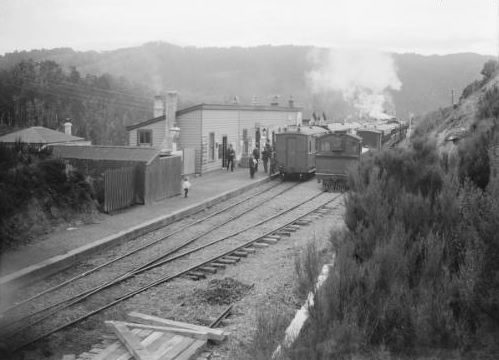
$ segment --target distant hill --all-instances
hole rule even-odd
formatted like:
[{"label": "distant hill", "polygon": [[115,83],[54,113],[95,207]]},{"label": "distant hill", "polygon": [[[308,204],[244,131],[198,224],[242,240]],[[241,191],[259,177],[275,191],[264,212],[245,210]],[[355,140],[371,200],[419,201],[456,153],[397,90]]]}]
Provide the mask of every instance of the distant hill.
[{"label": "distant hill", "polygon": [[[341,118],[349,114],[350,109],[342,99],[341,94],[333,92],[313,95],[307,87],[305,74],[313,68],[309,58],[312,47],[300,46],[272,46],[217,48],[182,47],[162,42],[146,44],[142,46],[103,52],[88,51],[80,52],[67,48],[13,52],[0,57],[0,69],[7,69],[22,60],[31,58],[36,61],[53,60],[65,67],[75,66],[80,73],[98,75],[105,73],[125,77],[129,80],[146,85],[153,90],[174,89],[179,90],[182,107],[201,102],[227,102],[237,95],[242,103],[250,103],[255,95],[258,102],[267,103],[272,95],[281,94],[281,101],[286,101],[291,94],[305,109],[305,118],[313,111],[325,112],[329,118]],[[450,105],[452,90],[458,98],[464,87],[474,80],[480,78],[480,70],[490,57],[469,53],[440,56],[425,56],[414,54],[392,54],[402,85],[401,91],[392,93],[398,116],[405,118],[409,113],[420,114]]]}]

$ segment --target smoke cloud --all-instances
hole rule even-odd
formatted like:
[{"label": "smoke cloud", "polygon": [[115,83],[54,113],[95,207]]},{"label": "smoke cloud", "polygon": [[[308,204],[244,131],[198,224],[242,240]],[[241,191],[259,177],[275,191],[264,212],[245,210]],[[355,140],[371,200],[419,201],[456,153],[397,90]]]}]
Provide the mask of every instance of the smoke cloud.
[{"label": "smoke cloud", "polygon": [[366,116],[381,119],[390,117],[386,114],[386,110],[394,110],[393,102],[389,90],[401,90],[402,84],[398,77],[393,59],[388,53],[372,50],[349,49],[345,50],[314,51],[309,54],[309,60],[313,65],[313,70],[307,73],[307,82],[313,93],[320,93],[330,91],[340,91],[346,101],[359,111],[359,116]]}]

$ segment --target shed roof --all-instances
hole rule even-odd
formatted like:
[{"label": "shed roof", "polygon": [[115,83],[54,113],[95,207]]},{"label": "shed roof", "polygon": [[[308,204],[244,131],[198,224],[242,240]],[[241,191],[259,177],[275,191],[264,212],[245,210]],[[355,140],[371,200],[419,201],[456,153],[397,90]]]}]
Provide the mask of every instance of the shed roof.
[{"label": "shed roof", "polygon": [[91,145],[87,146],[71,145],[52,145],[53,153],[54,155],[62,158],[71,159],[103,160],[125,161],[148,162],[152,160],[161,153],[157,148],[144,147],[118,146],[101,146]]},{"label": "shed roof", "polygon": [[9,133],[0,137],[0,142],[9,143],[13,143],[19,140],[25,143],[36,144],[50,144],[57,143],[74,142],[83,141],[83,138],[65,134],[65,133],[40,126],[32,127],[20,130]]},{"label": "shed roof", "polygon": [[[203,103],[176,111],[176,116],[180,116],[187,113],[199,110],[207,110],[248,111],[267,111],[290,112],[300,112],[304,109],[301,107],[285,107],[281,106],[259,105],[251,105],[229,104],[207,104]],[[165,121],[165,114],[157,117],[143,121],[130,125],[125,128],[129,131],[148,125],[161,121]]]}]

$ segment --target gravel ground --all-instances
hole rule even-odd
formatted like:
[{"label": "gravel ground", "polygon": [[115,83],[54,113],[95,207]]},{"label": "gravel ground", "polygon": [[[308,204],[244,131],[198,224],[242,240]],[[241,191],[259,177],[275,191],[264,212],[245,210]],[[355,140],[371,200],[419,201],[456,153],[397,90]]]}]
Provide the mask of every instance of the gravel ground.
[{"label": "gravel ground", "polygon": [[[261,308],[277,305],[285,311],[292,313],[301,306],[303,299],[297,298],[295,291],[295,279],[294,262],[297,255],[309,241],[315,241],[319,249],[327,247],[329,233],[331,229],[342,225],[343,206],[338,204],[335,210],[293,234],[288,238],[284,237],[280,242],[264,250],[259,250],[234,266],[229,266],[224,270],[201,281],[193,281],[186,279],[179,279],[156,287],[136,296],[125,302],[95,316],[70,329],[56,334],[34,345],[18,359],[61,359],[63,354],[72,353],[77,354],[90,349],[92,344],[100,342],[100,335],[111,332],[103,327],[103,320],[124,320],[129,311],[138,311],[171,319],[206,325],[216,318],[227,306],[226,301],[216,301],[217,296],[213,296],[214,280],[220,280],[219,286],[236,301],[232,314],[224,323],[225,327],[231,334],[228,341],[210,348],[213,353],[213,358],[222,359],[235,359],[251,338],[255,327],[255,317]],[[220,284],[229,283],[226,289]]]}]

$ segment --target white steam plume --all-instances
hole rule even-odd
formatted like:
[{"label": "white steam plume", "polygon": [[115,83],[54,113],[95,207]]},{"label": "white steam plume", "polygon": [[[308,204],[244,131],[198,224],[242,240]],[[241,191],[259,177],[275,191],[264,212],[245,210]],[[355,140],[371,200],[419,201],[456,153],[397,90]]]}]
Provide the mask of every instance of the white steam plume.
[{"label": "white steam plume", "polygon": [[390,117],[385,113],[388,107],[392,108],[393,104],[389,90],[400,90],[402,85],[397,75],[394,61],[390,55],[381,51],[369,50],[350,49],[346,50],[330,50],[325,54],[320,54],[316,51],[310,54],[309,59],[314,63],[314,69],[307,74],[307,80],[311,89],[315,93],[320,93],[326,91],[341,91],[345,100],[358,109],[360,116],[367,116],[380,119]]}]

